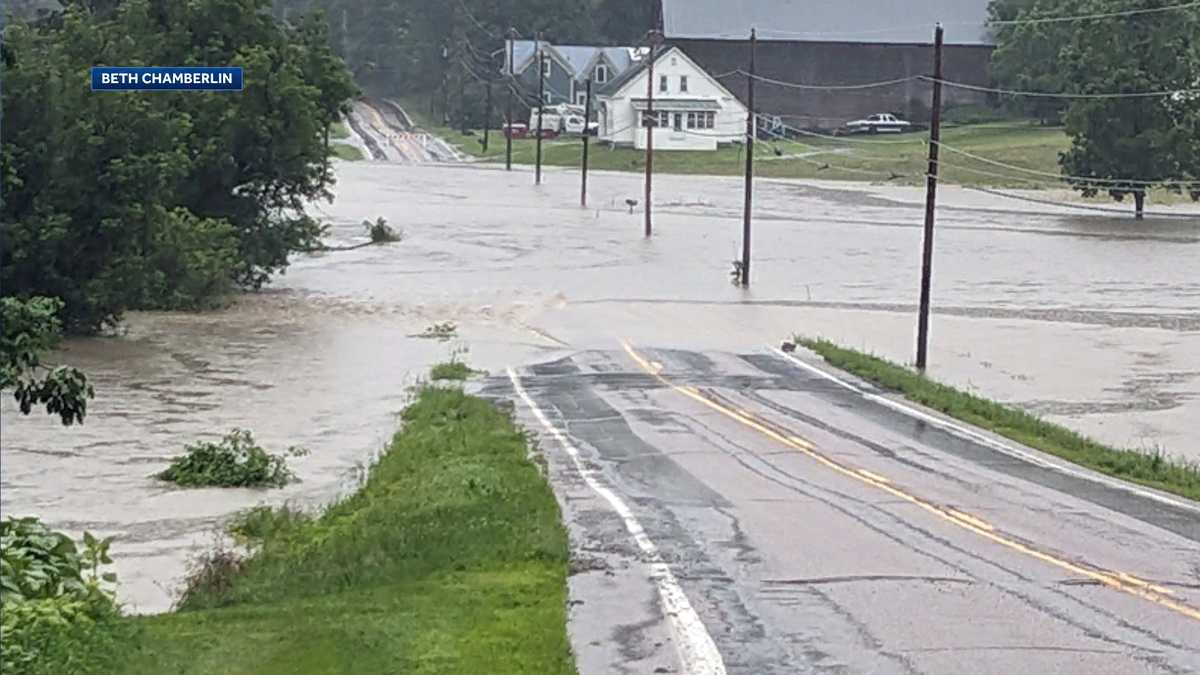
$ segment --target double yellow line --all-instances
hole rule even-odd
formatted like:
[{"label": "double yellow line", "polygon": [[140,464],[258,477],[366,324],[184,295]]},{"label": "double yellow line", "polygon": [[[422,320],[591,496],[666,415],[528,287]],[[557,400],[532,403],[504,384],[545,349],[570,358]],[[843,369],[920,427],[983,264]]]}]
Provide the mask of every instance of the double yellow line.
[{"label": "double yellow line", "polygon": [[862,469],[854,468],[821,454],[811,442],[793,433],[787,433],[743,410],[726,405],[703,394],[695,387],[677,385],[662,376],[663,364],[650,361],[638,354],[627,341],[622,341],[623,348],[639,366],[667,387],[786,446],[793,448],[831,469],[848,477],[876,488],[921,508],[937,517],[1007,548],[1109,587],[1152,602],[1196,621],[1200,621],[1200,610],[1174,600],[1170,590],[1123,572],[1113,572],[1088,568],[1037,549],[997,532],[996,528],[982,519],[955,509],[940,506],[897,487],[887,477]]}]

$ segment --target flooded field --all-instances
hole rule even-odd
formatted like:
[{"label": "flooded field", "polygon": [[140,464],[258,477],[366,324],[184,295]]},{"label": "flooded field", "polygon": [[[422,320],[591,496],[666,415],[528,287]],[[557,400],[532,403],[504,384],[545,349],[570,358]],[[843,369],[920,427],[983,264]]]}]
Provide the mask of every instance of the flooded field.
[{"label": "flooded field", "polygon": [[[729,178],[657,177],[655,237],[643,239],[641,205],[630,211],[626,199],[643,199],[638,175],[593,174],[591,208],[579,208],[577,173],[547,170],[544,186],[534,188],[531,172],[482,167],[360,164],[340,164],[336,202],[313,207],[331,223],[334,244],[363,240],[362,220],[383,217],[406,234],[399,244],[301,257],[267,292],[241,298],[226,311],[203,315],[132,314],[118,337],[68,341],[61,359],[88,371],[98,390],[85,426],[65,429],[43,414],[20,418],[10,398],[4,401],[2,510],[9,515],[37,514],[59,528],[118,535],[114,549],[123,600],[136,612],[168,609],[191,556],[212,542],[222,518],[258,503],[320,504],[351,488],[393,431],[409,385],[461,345],[473,366],[490,369],[558,357],[582,348],[613,348],[620,337],[651,346],[749,351],[767,347],[796,332],[824,336],[904,362],[912,359],[924,191],[904,188],[760,181],[756,194],[754,286],[748,291],[730,285],[728,273],[740,245],[741,181]],[[943,190],[934,269],[931,375],[1023,407],[1114,444],[1153,448],[1200,460],[1200,219],[1146,220],[1085,214],[948,188]],[[292,462],[302,481],[282,490],[177,490],[150,478],[188,442],[219,435],[233,427],[249,428],[270,450],[301,444],[312,453]],[[443,343],[412,337],[434,322],[455,321],[459,336]]]}]

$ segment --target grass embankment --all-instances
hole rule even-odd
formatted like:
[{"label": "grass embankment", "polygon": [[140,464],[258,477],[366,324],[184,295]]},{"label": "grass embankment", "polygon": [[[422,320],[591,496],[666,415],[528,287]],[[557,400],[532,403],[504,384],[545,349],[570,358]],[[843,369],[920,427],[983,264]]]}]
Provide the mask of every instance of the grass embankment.
[{"label": "grass embankment", "polygon": [[575,672],[566,632],[567,539],[552,491],[529,457],[526,436],[492,404],[454,388],[424,387],[402,415],[404,424],[360,491],[314,519],[258,512],[235,530],[260,542],[256,553],[224,581],[190,593],[177,613],[134,619],[142,636],[128,651],[119,673],[228,674],[491,673],[566,674]]},{"label": "grass embankment", "polygon": [[[888,182],[901,185],[923,184],[928,165],[927,133],[919,132],[901,135],[857,136],[835,140],[802,136],[790,140],[762,141],[756,151],[755,175],[763,177]],[[1071,144],[1062,128],[1042,126],[1034,122],[1009,120],[944,126],[943,143],[964,151],[1021,168],[1058,175],[1058,155]],[[942,152],[942,177],[949,182],[973,186],[1014,188],[1065,187],[1053,178],[1023,174],[948,152]],[[670,174],[737,175],[744,174],[744,149],[738,145],[711,152],[681,151],[655,151],[655,171]],[[428,107],[410,99],[402,103],[416,124],[469,154],[488,162],[503,162],[505,153],[505,138],[493,128],[487,152],[481,148],[482,131],[474,130],[465,136],[460,130],[435,123],[422,113]],[[610,148],[593,141],[589,159],[592,170],[639,171],[644,169],[644,151],[627,148]],[[543,140],[543,164],[549,166],[580,166],[582,150],[579,138]],[[534,164],[536,142],[530,138],[513,141],[513,163]]]},{"label": "grass embankment", "polygon": [[1161,454],[1114,448],[1099,443],[1068,429],[1042,420],[1032,415],[933,381],[911,370],[871,355],[838,346],[828,341],[798,338],[798,343],[817,353],[831,365],[865,379],[927,407],[1029,446],[1108,475],[1200,501],[1200,466],[1194,463],[1172,459]]},{"label": "grass embankment", "polygon": [[339,121],[330,126],[330,137],[331,141],[330,146],[333,156],[343,160],[352,161],[359,161],[365,159],[362,151],[357,147],[346,142],[352,134],[344,122]]},{"label": "grass embankment", "polygon": [[331,143],[330,146],[333,156],[340,159],[348,161],[360,161],[364,159],[364,156],[360,149],[352,145],[341,143]]}]

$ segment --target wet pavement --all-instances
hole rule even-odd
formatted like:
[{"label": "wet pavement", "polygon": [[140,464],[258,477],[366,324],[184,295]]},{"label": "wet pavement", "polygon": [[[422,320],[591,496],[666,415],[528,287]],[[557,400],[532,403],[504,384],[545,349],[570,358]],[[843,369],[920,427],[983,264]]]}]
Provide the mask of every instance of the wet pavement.
[{"label": "wet pavement", "polygon": [[[681,349],[700,354],[751,354],[795,332],[824,336],[904,362],[911,358],[921,230],[919,189],[760,180],[756,195],[754,286],[748,291],[731,286],[727,277],[740,240],[741,183],[736,178],[662,177],[656,180],[655,237],[643,240],[640,206],[630,215],[625,199],[641,199],[640,176],[593,173],[591,208],[578,207],[578,177],[572,170],[547,170],[545,185],[535,189],[530,171],[478,166],[338,165],[337,201],[313,207],[332,224],[334,244],[364,241],[361,221],[383,217],[406,233],[400,244],[303,256],[266,292],[241,298],[229,309],[205,316],[133,313],[119,337],[68,341],[61,360],[83,367],[95,380],[98,396],[83,427],[63,429],[45,416],[18,417],[10,400],[3,401],[3,511],[41,515],[56,526],[115,535],[122,598],[137,612],[167,609],[191,555],[211,542],[221,519],[257,503],[322,503],[349,489],[392,433],[411,384],[460,345],[472,364],[491,371],[617,349],[621,338],[648,349]],[[1111,443],[1151,448],[1200,460],[1195,421],[1200,411],[1200,221],[1109,219],[947,188],[939,214],[930,373],[940,379],[1022,406]],[[249,428],[269,448],[304,445],[312,454],[292,462],[303,481],[282,490],[175,490],[150,478],[186,443],[237,427]],[[678,414],[678,402],[654,400],[634,411],[616,406],[650,450],[662,453],[660,425]],[[410,337],[441,320],[457,322],[459,335],[446,343]],[[1005,474],[1003,481],[1044,496],[1047,486]],[[770,373],[760,396],[790,390]],[[1145,523],[1158,542],[1183,535]],[[661,466],[665,476],[688,472],[671,457]],[[757,537],[775,537],[767,507]],[[778,663],[796,662],[796,652],[778,651]],[[649,632],[645,649],[670,638]],[[647,588],[644,576],[627,578],[630,588]],[[1176,551],[1195,553],[1186,540]]]},{"label": "wet pavement", "polygon": [[[747,354],[633,348],[629,351],[588,351],[489,380],[484,392],[499,398],[521,397],[516,409],[530,428],[539,430],[584,569],[572,579],[574,641],[582,672],[875,673],[1187,673],[1200,671],[1200,507],[1066,467],[1037,464],[1007,455],[963,434],[949,421],[921,419],[880,403],[871,387],[840,384],[784,355],[763,349]],[[656,563],[631,543],[616,509],[587,494],[596,484],[621,496],[644,536],[654,543],[693,606],[720,655],[718,662],[675,669],[695,636],[674,626],[653,584],[637,586],[638,571]],[[561,430],[582,460],[570,462],[553,430]],[[607,622],[603,640],[588,640]]]}]

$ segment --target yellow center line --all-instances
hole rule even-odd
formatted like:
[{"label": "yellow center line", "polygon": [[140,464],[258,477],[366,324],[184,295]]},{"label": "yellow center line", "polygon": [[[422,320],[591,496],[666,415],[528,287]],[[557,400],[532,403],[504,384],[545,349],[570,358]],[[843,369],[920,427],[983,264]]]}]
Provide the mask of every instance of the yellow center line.
[{"label": "yellow center line", "polygon": [[1173,600],[1170,591],[1121,572],[1112,573],[1090,569],[1033,548],[1026,544],[995,532],[993,526],[978,518],[956,510],[943,508],[894,486],[887,478],[862,469],[854,468],[831,459],[816,451],[814,444],[794,435],[784,435],[763,424],[746,411],[725,406],[706,397],[695,387],[678,385],[661,376],[662,364],[649,362],[635,351],[627,341],[621,340],[623,348],[634,361],[648,373],[666,386],[784,445],[794,448],[823,465],[837,472],[891,494],[959,527],[1010,549],[1064,570],[1096,581],[1106,586],[1155,603],[1194,620],[1200,621],[1200,610]]}]

